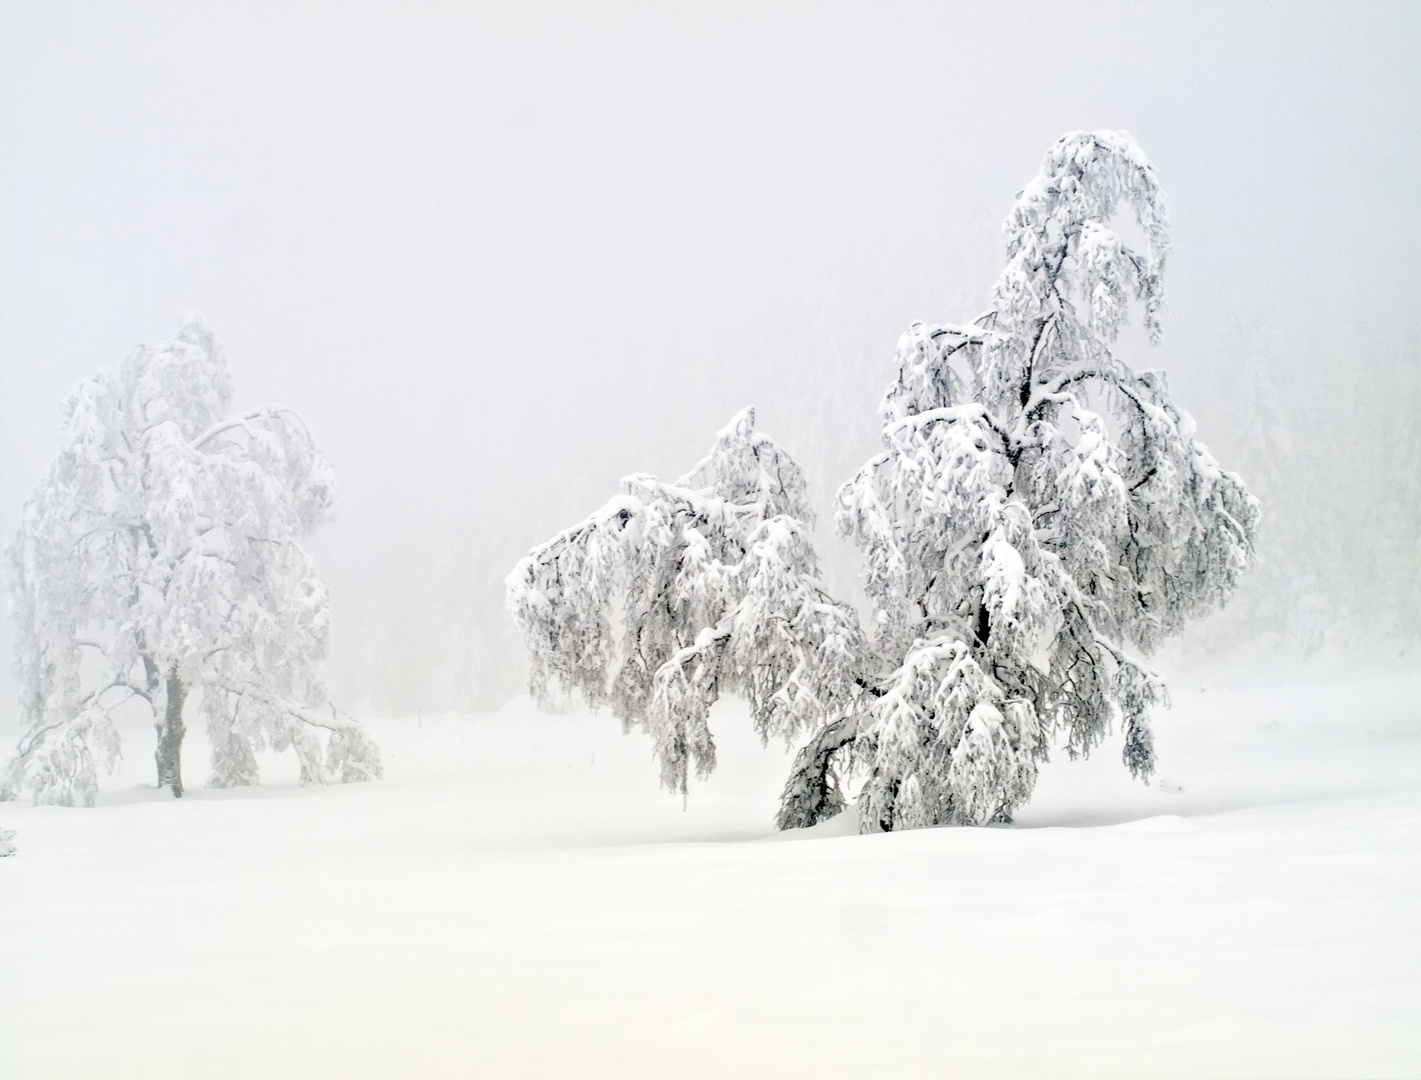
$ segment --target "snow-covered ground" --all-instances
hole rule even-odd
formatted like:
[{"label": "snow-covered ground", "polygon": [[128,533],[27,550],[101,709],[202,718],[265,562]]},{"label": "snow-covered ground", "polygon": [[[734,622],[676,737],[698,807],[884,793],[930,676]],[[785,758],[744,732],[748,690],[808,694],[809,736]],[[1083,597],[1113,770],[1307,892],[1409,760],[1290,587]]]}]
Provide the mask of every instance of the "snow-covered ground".
[{"label": "snow-covered ground", "polygon": [[[496,715],[374,721],[389,769],[382,783],[299,789],[290,762],[271,761],[262,789],[194,790],[178,804],[152,790],[152,729],[126,733],[127,763],[94,810],[0,806],[0,825],[16,831],[17,856],[0,861],[0,1076],[29,1077],[598,1077],[1421,1076],[1421,675],[1238,688],[1173,679],[1175,708],[1157,719],[1162,774],[1149,788],[1131,782],[1110,745],[1088,762],[1053,761],[1015,827],[854,836],[843,818],[802,834],[774,835],[769,824],[788,761],[780,747],[761,750],[735,704],[715,712],[722,765],[687,803],[659,791],[648,742],[603,715],[539,715],[519,703]],[[202,781],[205,746],[191,737],[184,768],[190,784]]]}]

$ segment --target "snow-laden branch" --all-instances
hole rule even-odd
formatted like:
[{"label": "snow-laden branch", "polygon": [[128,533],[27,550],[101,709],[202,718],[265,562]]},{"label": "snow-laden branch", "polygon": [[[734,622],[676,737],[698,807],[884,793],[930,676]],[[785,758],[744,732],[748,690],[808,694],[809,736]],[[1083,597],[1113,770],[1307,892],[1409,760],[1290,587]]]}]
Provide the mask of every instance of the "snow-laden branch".
[{"label": "snow-laden branch", "polygon": [[263,419],[273,419],[280,415],[293,417],[303,433],[309,437],[309,430],[304,419],[296,410],[280,405],[268,405],[250,411],[242,415],[219,422],[194,439],[190,445],[195,449],[199,449],[210,440],[227,431],[239,428],[251,433],[253,422]]}]

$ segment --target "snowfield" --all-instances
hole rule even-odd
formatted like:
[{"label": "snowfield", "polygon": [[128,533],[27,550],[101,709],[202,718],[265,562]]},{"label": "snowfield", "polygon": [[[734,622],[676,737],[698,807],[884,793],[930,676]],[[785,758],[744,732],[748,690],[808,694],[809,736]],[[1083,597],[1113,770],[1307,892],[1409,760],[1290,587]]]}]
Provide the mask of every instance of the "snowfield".
[{"label": "snowfield", "polygon": [[788,754],[759,748],[737,703],[716,706],[720,769],[682,801],[659,790],[649,741],[606,716],[537,714],[524,702],[490,715],[373,720],[388,768],[383,782],[300,789],[291,757],[265,759],[263,788],[203,790],[207,749],[198,730],[183,751],[190,794],[179,803],[153,789],[151,726],[125,730],[126,765],[92,810],[0,805],[19,852],[0,862],[0,1068],[4,1077],[779,1077],[1372,1077],[1421,1075],[1421,674],[1267,687],[1170,680],[1176,706],[1155,720],[1161,773],[1148,788],[1128,779],[1114,742],[1086,763],[1054,759],[1014,827],[855,835],[847,816],[793,835],[770,828]]}]

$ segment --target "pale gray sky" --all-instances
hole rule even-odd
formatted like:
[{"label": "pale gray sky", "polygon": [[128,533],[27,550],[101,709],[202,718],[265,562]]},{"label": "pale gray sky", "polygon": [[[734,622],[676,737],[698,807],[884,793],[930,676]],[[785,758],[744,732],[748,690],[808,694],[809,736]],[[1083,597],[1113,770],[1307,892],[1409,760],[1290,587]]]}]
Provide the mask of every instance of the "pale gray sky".
[{"label": "pale gray sky", "polygon": [[[0,534],[12,536],[21,506],[55,448],[59,401],[76,382],[143,342],[169,336],[184,309],[199,310],[226,345],[241,404],[276,400],[302,411],[337,466],[343,491],[337,520],[312,542],[334,596],[333,688],[349,700],[431,708],[507,686],[508,672],[467,675],[500,632],[496,581],[526,547],[595,508],[627,471],[675,474],[696,460],[731,413],[745,404],[811,471],[821,502],[876,445],[876,409],[898,333],[913,319],[969,320],[1003,261],[997,226],[1053,141],[1066,130],[1127,128],[1154,161],[1171,202],[1174,230],[1167,346],[1143,366],[1164,366],[1206,440],[1227,385],[1227,319],[1240,316],[1272,331],[1300,377],[1334,379],[1339,365],[1372,374],[1417,358],[1421,257],[1421,5],[1407,4],[198,5],[0,4]],[[14,706],[6,688],[0,722],[11,725]]]}]

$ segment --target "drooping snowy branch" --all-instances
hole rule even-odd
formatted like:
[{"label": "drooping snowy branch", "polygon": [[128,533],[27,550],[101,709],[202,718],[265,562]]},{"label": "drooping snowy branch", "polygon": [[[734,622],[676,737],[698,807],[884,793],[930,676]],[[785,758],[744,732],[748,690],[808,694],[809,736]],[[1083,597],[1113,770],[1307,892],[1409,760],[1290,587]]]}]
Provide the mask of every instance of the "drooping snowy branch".
[{"label": "drooping snowy branch", "polygon": [[692,770],[704,777],[715,767],[715,746],[706,721],[710,707],[724,691],[744,697],[761,738],[789,737],[831,722],[854,709],[860,690],[857,674],[865,649],[854,613],[828,596],[818,579],[817,560],[802,523],[809,518],[802,472],[773,440],[754,431],[753,411],[746,409],[720,432],[709,456],[672,485],[641,474],[624,479],[621,493],[582,523],[534,549],[508,576],[508,603],[528,646],[534,696],[545,698],[553,684],[580,693],[591,707],[608,706],[626,727],[641,726],[651,735],[666,787],[685,793]]}]

